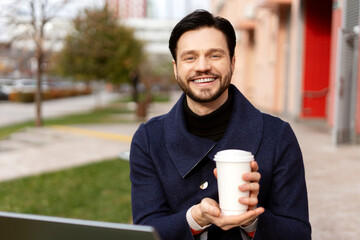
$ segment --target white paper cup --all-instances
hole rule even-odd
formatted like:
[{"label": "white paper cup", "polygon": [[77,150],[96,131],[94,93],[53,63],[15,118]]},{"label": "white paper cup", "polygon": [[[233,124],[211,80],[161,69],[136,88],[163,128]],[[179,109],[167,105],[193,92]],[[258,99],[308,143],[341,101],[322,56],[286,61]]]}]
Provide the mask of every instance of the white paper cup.
[{"label": "white paper cup", "polygon": [[251,172],[250,162],[254,159],[253,155],[249,152],[241,150],[231,149],[227,150],[219,151],[214,157],[214,161],[216,162],[218,187],[219,201],[221,212],[225,215],[239,215],[245,213],[247,210],[248,206],[242,204],[238,201],[240,197],[249,197],[249,192],[242,192],[237,188],[246,182],[242,178],[243,173]]}]

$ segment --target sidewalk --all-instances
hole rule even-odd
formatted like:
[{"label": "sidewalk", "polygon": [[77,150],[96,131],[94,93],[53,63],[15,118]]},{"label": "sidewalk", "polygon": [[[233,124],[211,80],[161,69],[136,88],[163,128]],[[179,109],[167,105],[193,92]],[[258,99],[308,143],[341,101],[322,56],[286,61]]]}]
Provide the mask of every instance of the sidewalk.
[{"label": "sidewalk", "polygon": [[315,125],[311,122],[291,122],[292,126],[298,138],[303,153],[305,166],[309,200],[310,215],[310,219],[313,229],[313,240],[348,239],[358,239],[360,234],[360,157],[360,145],[347,145],[335,147],[332,143],[331,134],[322,127]]},{"label": "sidewalk", "polygon": [[[331,135],[324,125],[319,125],[312,121],[290,121],[297,136],[303,152],[308,190],[310,213],[310,219],[313,230],[313,239],[317,240],[346,239],[357,239],[360,234],[360,180],[360,145],[332,146]],[[129,151],[130,145],[129,139],[138,127],[138,123],[124,124],[73,126],[75,131],[48,127],[40,129],[30,129],[23,136],[12,136],[21,138],[22,145],[12,146],[0,141],[0,181],[17,177],[65,168],[102,160],[108,158],[116,157],[120,154]],[[174,96],[173,102],[165,104],[158,103],[151,106],[149,117],[167,112],[178,96]],[[83,129],[87,131],[79,131],[75,129]]]},{"label": "sidewalk", "polygon": [[[10,180],[16,178],[77,166],[120,156],[126,158],[130,149],[131,138],[139,126],[139,121],[134,123],[116,124],[76,125],[69,127],[60,127],[56,126],[37,128],[29,128],[24,131],[12,134],[9,138],[0,140],[0,181]],[[64,114],[65,110],[68,113],[87,110],[94,107],[93,96],[72,98],[66,100],[51,102],[47,102],[44,107],[46,109],[52,109],[52,111],[44,111],[44,115],[48,117]],[[168,112],[174,103],[178,98],[180,93],[174,93],[172,97],[172,101],[168,103],[152,103],[149,109],[148,118]],[[3,110],[15,112],[34,107],[27,105],[22,105],[9,103],[1,106]],[[28,118],[29,112],[14,114],[2,119],[2,123]],[[103,102],[112,101],[116,96],[110,94],[103,94]],[[12,109],[12,105],[16,108]]]}]

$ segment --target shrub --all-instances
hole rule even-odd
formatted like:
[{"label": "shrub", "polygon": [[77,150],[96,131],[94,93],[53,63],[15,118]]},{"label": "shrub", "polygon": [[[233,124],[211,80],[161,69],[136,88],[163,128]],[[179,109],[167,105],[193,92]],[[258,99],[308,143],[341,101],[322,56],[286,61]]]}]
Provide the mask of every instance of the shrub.
[{"label": "shrub", "polygon": [[[91,88],[87,87],[83,89],[70,88],[72,89],[51,89],[42,93],[43,100],[48,100],[62,98],[77,96],[82,95],[87,95],[92,93]],[[9,95],[9,99],[10,101],[26,103],[33,102],[35,101],[35,93],[33,92],[14,92]]]}]

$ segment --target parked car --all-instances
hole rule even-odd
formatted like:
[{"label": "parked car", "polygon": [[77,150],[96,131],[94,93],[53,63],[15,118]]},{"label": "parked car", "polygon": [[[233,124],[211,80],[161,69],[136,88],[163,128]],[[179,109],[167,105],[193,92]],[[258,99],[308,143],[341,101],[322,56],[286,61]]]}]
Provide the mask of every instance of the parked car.
[{"label": "parked car", "polygon": [[12,79],[0,79],[0,98],[3,100],[8,100],[8,96],[13,92],[14,92],[14,88],[13,84]]},{"label": "parked car", "polygon": [[15,91],[22,92],[35,92],[36,90],[36,80],[34,79],[15,79],[14,81],[13,79],[14,87]]},{"label": "parked car", "polygon": [[2,85],[0,85],[0,100],[8,100],[8,94],[4,93],[2,87]]}]

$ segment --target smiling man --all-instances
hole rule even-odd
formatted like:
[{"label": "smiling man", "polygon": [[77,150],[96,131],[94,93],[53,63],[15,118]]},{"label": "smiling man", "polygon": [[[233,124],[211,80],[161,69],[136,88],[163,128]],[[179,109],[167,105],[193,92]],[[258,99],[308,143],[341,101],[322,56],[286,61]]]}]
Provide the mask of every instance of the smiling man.
[{"label": "smiling man", "polygon": [[[184,93],[169,113],[152,119],[139,127],[133,138],[130,155],[130,177],[132,184],[132,205],[134,224],[153,225],[164,239],[259,239],[311,239],[311,229],[308,217],[308,207],[304,168],[301,151],[295,136],[288,123],[259,111],[230,83],[235,64],[234,52],[236,41],[234,29],[226,19],[214,16],[206,11],[200,10],[192,13],[181,20],[173,29],[169,42],[169,46],[173,59],[174,73],[178,83]],[[215,164],[213,158],[215,153],[225,149],[239,149],[252,152],[256,161],[251,162],[251,172],[245,174],[241,177],[250,183],[239,186],[239,191],[250,191],[249,197],[237,199],[241,203],[248,205],[248,212],[237,216],[224,216],[219,207]]]},{"label": "smiling man", "polygon": [[228,49],[226,39],[223,33],[215,28],[201,28],[203,29],[189,31],[183,34],[178,41],[177,48],[177,54],[179,55],[176,60],[173,60],[174,72],[179,85],[187,96],[187,100],[190,108],[196,111],[195,113],[199,115],[205,115],[215,110],[225,103],[228,97],[228,90],[230,83],[235,61],[234,56],[230,57],[230,53]]}]

